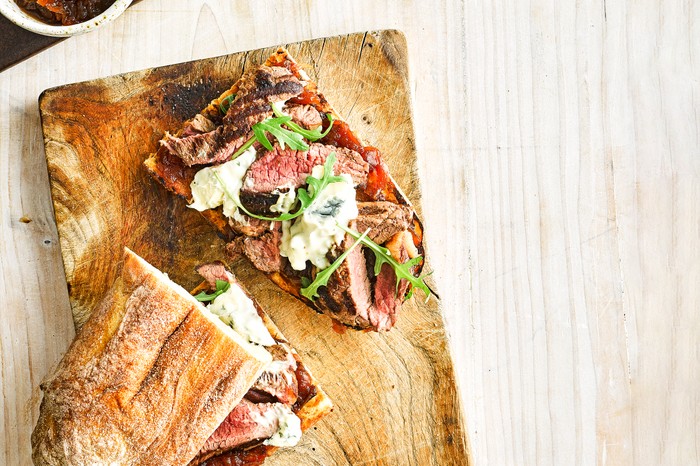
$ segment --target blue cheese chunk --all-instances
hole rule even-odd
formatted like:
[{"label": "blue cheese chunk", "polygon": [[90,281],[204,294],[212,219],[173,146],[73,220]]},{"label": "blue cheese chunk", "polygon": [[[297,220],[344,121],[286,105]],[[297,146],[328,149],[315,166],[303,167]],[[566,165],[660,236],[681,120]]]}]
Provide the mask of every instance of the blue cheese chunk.
[{"label": "blue cheese chunk", "polygon": [[225,323],[231,327],[242,336],[252,343],[264,346],[270,346],[276,343],[258,313],[253,302],[243,291],[237,284],[232,282],[228,290],[215,298],[208,307],[211,312],[216,315]]},{"label": "blue cheese chunk", "polygon": [[[339,228],[338,224],[345,226],[359,215],[355,195],[355,191],[351,177],[346,174],[341,174],[343,181],[329,184],[318,196],[304,213],[294,221],[285,221],[282,225],[282,237],[280,247],[281,255],[288,258],[293,269],[303,271],[306,267],[306,261],[310,261],[315,266],[322,269],[330,265],[326,255],[334,244],[341,244],[345,233]],[[323,177],[323,166],[315,166],[312,175],[318,178]]]},{"label": "blue cheese chunk", "polygon": [[275,403],[272,410],[265,415],[270,416],[274,416],[278,419],[279,425],[278,430],[268,439],[263,442],[266,445],[281,447],[288,447],[297,445],[301,438],[302,434],[300,418],[294,414],[289,406],[279,403]]}]

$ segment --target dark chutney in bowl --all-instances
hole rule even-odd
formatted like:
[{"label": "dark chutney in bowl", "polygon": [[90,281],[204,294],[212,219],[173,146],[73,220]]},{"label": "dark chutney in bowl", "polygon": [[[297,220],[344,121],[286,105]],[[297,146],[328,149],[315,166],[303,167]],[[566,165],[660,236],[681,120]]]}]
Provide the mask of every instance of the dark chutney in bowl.
[{"label": "dark chutney in bowl", "polygon": [[80,23],[86,21],[95,17],[103,12],[113,4],[115,0],[15,0],[18,5],[26,12],[42,22],[53,25],[71,25]]}]

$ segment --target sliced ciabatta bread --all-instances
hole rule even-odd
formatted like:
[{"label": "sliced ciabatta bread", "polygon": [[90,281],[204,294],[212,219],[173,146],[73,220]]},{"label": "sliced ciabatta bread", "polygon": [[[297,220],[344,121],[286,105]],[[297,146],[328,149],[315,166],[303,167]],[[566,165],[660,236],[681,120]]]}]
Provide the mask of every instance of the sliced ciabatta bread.
[{"label": "sliced ciabatta bread", "polygon": [[250,343],[208,311],[192,296],[127,248],[121,275],[77,335],[55,372],[41,384],[44,395],[37,424],[32,436],[33,460],[36,465],[132,464],[146,465],[186,465],[196,456],[205,442],[240,401],[273,358],[265,349]]}]

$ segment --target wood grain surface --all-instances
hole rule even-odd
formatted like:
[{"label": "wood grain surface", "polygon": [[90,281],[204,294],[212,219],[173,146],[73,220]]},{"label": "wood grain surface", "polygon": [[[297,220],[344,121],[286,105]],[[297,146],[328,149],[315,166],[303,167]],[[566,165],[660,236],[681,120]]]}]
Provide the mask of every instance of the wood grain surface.
[{"label": "wood grain surface", "polygon": [[[201,216],[149,178],[141,164],[167,130],[174,131],[238,79],[245,70],[263,63],[274,47],[69,85],[47,91],[39,98],[51,188],[72,309],[77,324],[81,324],[114,281],[124,245],[131,248],[183,286],[191,288],[201,280],[193,272],[196,263],[224,257],[224,246]],[[348,332],[340,335],[332,330],[330,321],[282,292],[244,260],[231,264],[237,277],[261,301],[335,403],[335,411],[318,425],[298,448],[282,451],[269,464],[356,464],[366,461],[389,465],[468,464],[465,433],[447,341],[437,300],[422,302],[418,296],[404,305],[397,327],[387,334]],[[381,31],[289,44],[289,50],[338,110],[363,137],[381,148],[393,175],[420,212],[420,192],[415,174],[415,152],[407,74],[405,37],[396,31]]]},{"label": "wood grain surface", "polygon": [[28,465],[29,435],[38,415],[38,383],[62,355],[73,337],[73,326],[47,177],[37,97],[46,88],[131,71],[296,41],[376,29],[401,29],[407,38],[418,167],[426,235],[464,407],[474,463],[486,465],[692,465],[700,463],[700,313],[700,119],[700,2],[669,0],[555,2],[551,0],[438,1],[199,0],[144,0],[102,30],[69,39],[0,73],[0,302],[3,322],[0,333],[0,465]]}]

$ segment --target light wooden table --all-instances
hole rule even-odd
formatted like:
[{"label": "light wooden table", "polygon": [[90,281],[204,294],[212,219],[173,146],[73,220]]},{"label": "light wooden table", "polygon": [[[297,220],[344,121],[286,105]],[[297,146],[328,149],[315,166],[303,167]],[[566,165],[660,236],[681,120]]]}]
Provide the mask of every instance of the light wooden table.
[{"label": "light wooden table", "polygon": [[64,42],[0,74],[0,387],[0,465],[30,464],[30,433],[38,413],[38,383],[69,345],[73,330],[48,184],[37,105],[38,94],[48,87],[117,73],[259,47],[364,30],[397,28],[407,35],[427,239],[448,325],[475,461],[482,465],[697,464],[700,459],[700,140],[700,3],[691,1],[581,2],[548,0],[463,2],[377,1],[242,1],[144,0],[107,28]]}]

